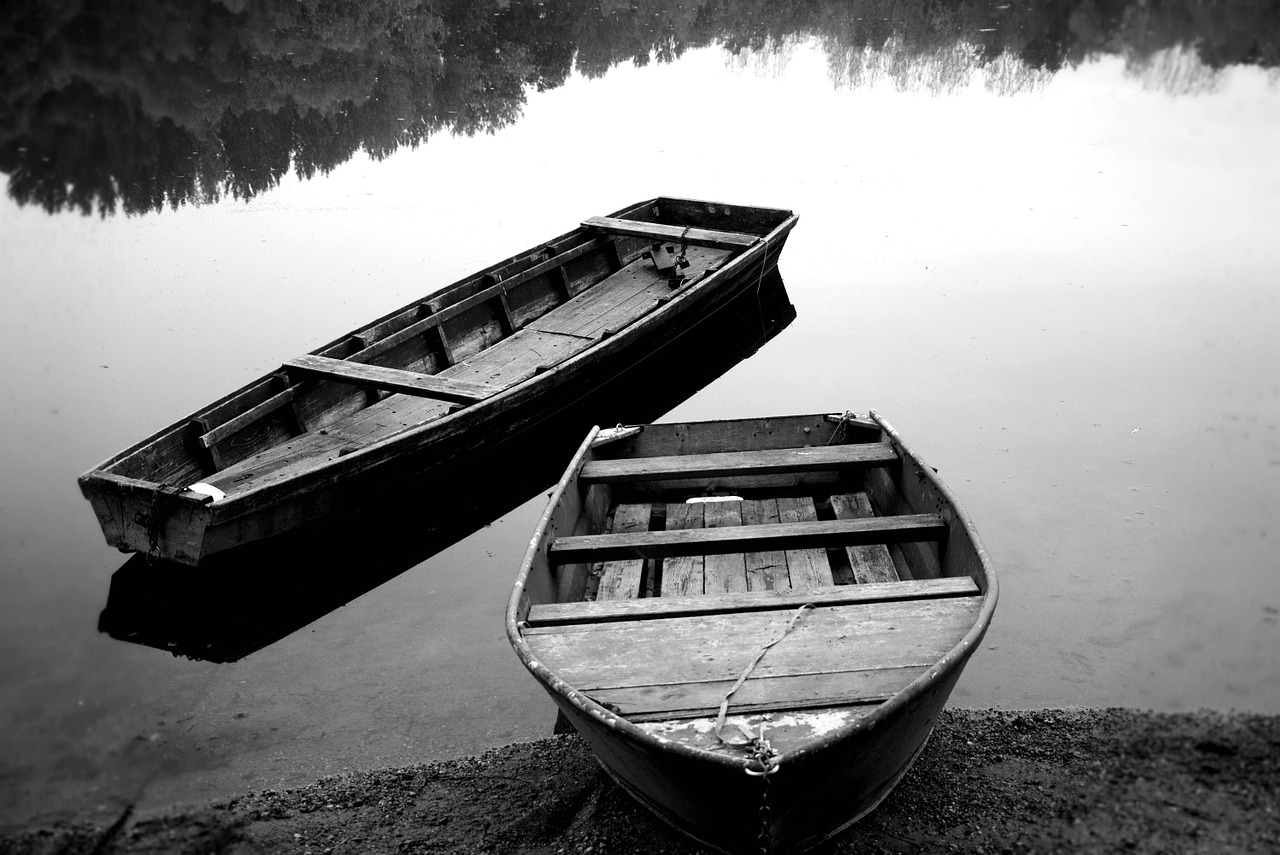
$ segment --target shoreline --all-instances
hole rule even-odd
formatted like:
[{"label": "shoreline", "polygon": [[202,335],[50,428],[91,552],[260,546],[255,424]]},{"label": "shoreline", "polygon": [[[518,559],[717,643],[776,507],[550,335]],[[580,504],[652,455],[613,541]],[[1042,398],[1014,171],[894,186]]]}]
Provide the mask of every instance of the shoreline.
[{"label": "shoreline", "polygon": [[[1018,711],[945,709],[923,754],[887,799],[868,816],[815,853],[998,852],[1280,852],[1280,716],[1227,712],[1159,713],[1115,708]],[[474,757],[328,777],[299,788],[253,792],[224,800],[123,813],[107,825],[86,818],[0,829],[0,851],[21,855],[87,853],[249,853],[287,851],[303,853],[517,853],[528,854],[690,855],[707,851],[665,826],[621,791],[600,768],[577,735],[561,735],[495,749]]]}]

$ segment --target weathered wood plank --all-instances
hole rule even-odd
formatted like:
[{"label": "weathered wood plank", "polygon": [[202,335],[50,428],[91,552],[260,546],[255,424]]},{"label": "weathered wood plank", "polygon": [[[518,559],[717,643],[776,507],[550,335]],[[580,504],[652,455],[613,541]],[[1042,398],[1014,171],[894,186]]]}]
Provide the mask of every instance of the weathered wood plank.
[{"label": "weathered wood plank", "polygon": [[621,602],[578,602],[535,605],[527,618],[532,626],[644,620],[673,617],[775,610],[793,610],[806,603],[822,606],[975,596],[980,590],[970,577],[945,577],[935,579],[884,583],[872,586],[842,585],[802,591],[787,590],[636,600]]},{"label": "weathered wood plank", "polygon": [[593,343],[587,339],[544,332],[526,327],[492,346],[441,372],[437,375],[448,380],[507,387],[552,367],[589,348]]},{"label": "weathered wood plank", "polygon": [[[783,709],[802,709],[825,706],[884,701],[903,689],[929,668],[925,664],[907,667],[756,678],[752,676],[732,697],[731,708],[736,714]],[[734,685],[734,680],[715,681],[597,689],[591,692],[593,700],[617,709],[620,714],[633,721],[690,718],[715,714],[724,696]]]},{"label": "weathered wood plank", "polygon": [[623,534],[588,535],[557,538],[549,547],[551,560],[564,563],[640,557],[663,558],[679,555],[764,551],[772,549],[791,549],[935,539],[946,535],[946,526],[940,515],[922,514],[866,519],[822,521],[795,524],[751,525],[724,528]]},{"label": "weathered wood plank", "polygon": [[[597,594],[597,601],[607,601],[638,598],[645,561],[638,559],[618,561],[611,561],[604,564]],[[620,504],[615,511],[612,529],[616,534],[648,530],[651,514],[651,506],[647,504]]]},{"label": "weathered wood plank", "polygon": [[[846,550],[855,579],[858,584],[894,582],[899,580],[899,575],[887,546],[882,544],[847,545]],[[868,497],[863,491],[852,494],[831,496],[831,504],[837,519],[873,518],[875,514]]]},{"label": "weathered wood plank", "polygon": [[[662,686],[736,680],[764,646],[781,636],[794,614],[789,611],[771,611],[529,628],[523,634],[538,659],[577,690],[591,692],[607,688]],[[756,666],[751,679],[935,665],[971,628],[982,606],[981,596],[817,607],[805,613]]]},{"label": "weathered wood plank", "polygon": [[[790,588],[785,551],[781,550],[748,551],[745,555],[745,571],[748,591],[784,590]],[[742,501],[742,521],[744,526],[775,525],[780,523],[777,499],[770,499],[749,500]]]},{"label": "weathered wood plank", "polygon": [[499,387],[483,384],[452,380],[433,375],[427,375],[308,354],[288,360],[285,364],[287,368],[359,385],[388,389],[407,394],[466,404],[475,403],[501,391]]},{"label": "weathered wood plank", "polygon": [[[786,550],[785,555],[791,589],[798,591],[833,585],[835,581],[825,549]],[[798,497],[780,497],[777,501],[780,523],[815,522],[818,518],[812,497],[802,496]]]},{"label": "weathered wood plank", "polygon": [[[702,594],[704,589],[704,560],[702,555],[674,556],[665,560],[663,565],[660,595],[664,597]],[[683,530],[702,528],[704,519],[704,506],[700,503],[675,503],[666,505],[666,530]]]},{"label": "weathered wood plank", "polygon": [[897,460],[896,452],[888,444],[866,443],[802,448],[752,450],[591,461],[585,466],[580,477],[586,481],[630,482],[647,480],[813,472],[832,469],[853,470],[882,466]]},{"label": "weathered wood plank", "polygon": [[603,232],[650,239],[656,241],[668,241],[724,249],[739,250],[753,245],[762,239],[756,235],[708,229],[649,223],[610,217],[592,217],[582,222],[582,227]]},{"label": "weathered wood plank", "polygon": [[297,387],[289,387],[270,398],[221,424],[212,427],[198,439],[202,447],[209,449],[249,425],[271,413],[293,402],[297,395]]},{"label": "weathered wood plank", "polygon": [[[740,552],[704,555],[704,591],[707,595],[747,591],[745,555]],[[742,525],[741,501],[718,501],[704,503],[704,528],[716,528]]]},{"label": "weathered wood plank", "polygon": [[[647,260],[642,259],[631,263],[542,316],[530,322],[526,328],[598,339],[607,329],[619,330],[661,305],[660,300],[673,293],[669,282],[659,274]],[[685,272],[687,280],[691,281],[702,276],[708,269],[726,257],[727,253],[706,249],[691,249],[688,255],[690,265]]]}]

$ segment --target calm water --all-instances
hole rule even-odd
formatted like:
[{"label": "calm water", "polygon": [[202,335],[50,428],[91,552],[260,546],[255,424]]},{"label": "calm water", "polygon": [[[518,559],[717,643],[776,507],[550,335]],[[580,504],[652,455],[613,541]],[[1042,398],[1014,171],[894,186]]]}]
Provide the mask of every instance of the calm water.
[{"label": "calm water", "polygon": [[[600,12],[509,3],[452,26],[472,38],[429,55],[402,45],[409,29],[370,6],[352,22],[252,21],[257,40],[217,30],[212,43],[253,44],[271,64],[181,66],[199,34],[162,39],[183,71],[140,78],[127,62],[94,66],[96,86],[131,93],[116,103],[68,86],[65,103],[15,95],[0,131],[0,166],[11,178],[1,205],[0,426],[0,822],[67,811],[156,804],[306,782],[326,773],[468,753],[549,733],[555,712],[510,654],[501,620],[507,592],[542,500],[533,486],[495,521],[362,595],[229,665],[183,658],[97,632],[120,555],[106,547],[74,477],[111,453],[344,330],[596,215],[660,193],[793,208],[801,217],[780,265],[797,318],[757,351],[668,412],[667,419],[878,408],[942,473],[970,510],[1002,575],[1002,604],[952,701],[970,707],[1125,705],[1171,710],[1211,706],[1280,713],[1280,590],[1275,524],[1280,507],[1280,92],[1266,20],[1252,46],[1208,30],[1177,33],[1129,8],[1118,22],[1072,17],[1070,39],[1040,40],[1035,15],[1005,4],[970,8],[949,34],[879,13],[731,26],[715,22],[720,4],[629,20]],[[386,532],[352,527],[328,572],[388,574]],[[390,82],[377,66],[344,59],[337,45],[378,44],[420,63]],[[224,601],[228,626],[258,618],[260,591],[242,578]],[[121,28],[102,22],[66,35],[78,49]],[[126,55],[152,62],[154,33],[143,26]],[[289,92],[293,113],[267,110]],[[167,193],[205,204],[162,205]],[[78,207],[135,212],[81,216]]]}]

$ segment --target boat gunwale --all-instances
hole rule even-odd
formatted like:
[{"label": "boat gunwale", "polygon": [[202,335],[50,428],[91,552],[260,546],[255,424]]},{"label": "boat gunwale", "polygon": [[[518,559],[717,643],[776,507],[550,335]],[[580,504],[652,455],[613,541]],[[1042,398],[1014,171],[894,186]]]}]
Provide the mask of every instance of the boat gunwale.
[{"label": "boat gunwale", "polygon": [[[983,577],[982,603],[972,624],[959,641],[928,669],[888,699],[876,705],[872,711],[776,757],[775,768],[833,748],[862,732],[869,732],[889,720],[958,669],[962,669],[988,629],[998,598],[998,579],[987,552],[968,513],[933,470],[876,410],[868,414],[900,452],[903,461],[916,464],[950,507],[965,536],[970,537]],[[545,511],[540,517],[520,567],[507,608],[506,621],[507,636],[523,665],[547,688],[605,726],[653,750],[692,758],[728,767],[742,768],[745,758],[659,738],[628,719],[596,703],[535,658],[517,619],[520,601],[537,552],[546,548],[546,531],[569,486],[575,483],[599,428],[593,428],[550,495]],[[800,415],[801,419],[825,414]],[[726,419],[717,421],[732,422],[744,419]]]},{"label": "boat gunwale", "polygon": [[[798,216],[788,209],[697,201],[680,197],[660,196],[624,207],[610,216],[621,216],[667,200],[689,204],[712,205],[778,214],[783,218],[755,243],[730,258],[723,266],[700,279],[615,334],[596,341],[592,345],[546,371],[531,376],[479,402],[394,433],[340,457],[318,464],[315,468],[281,481],[255,486],[214,502],[208,496],[184,490],[173,499],[207,508],[213,514],[208,526],[220,525],[306,490],[306,485],[318,480],[343,477],[346,471],[359,468],[371,458],[382,454],[389,444],[412,443],[415,436],[439,430],[448,433],[451,426],[490,410],[499,410],[512,398],[527,392],[531,386],[549,384],[559,375],[606,354],[612,354],[674,315],[681,313],[689,303],[759,259],[767,266],[769,251],[798,223]],[[110,468],[177,432],[185,431],[191,420],[272,378],[274,371],[253,379],[236,390],[192,412],[84,472],[77,480],[86,497],[100,485],[159,488],[162,483],[111,472]],[[422,296],[309,352],[313,356],[429,300],[435,300],[474,285],[491,272],[526,257],[537,248],[583,235],[594,236],[590,230],[579,227],[511,256],[432,293]]]}]

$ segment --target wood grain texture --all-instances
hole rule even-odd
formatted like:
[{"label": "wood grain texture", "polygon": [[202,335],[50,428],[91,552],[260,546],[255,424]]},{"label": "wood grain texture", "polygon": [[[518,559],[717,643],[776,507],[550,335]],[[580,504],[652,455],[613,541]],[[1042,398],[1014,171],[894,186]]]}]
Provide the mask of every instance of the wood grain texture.
[{"label": "wood grain texture", "polygon": [[444,379],[435,375],[428,375],[391,368],[347,361],[308,354],[288,360],[285,364],[287,368],[359,385],[373,386],[407,394],[466,404],[475,403],[502,390],[498,387],[478,383]]},{"label": "wood grain texture", "polygon": [[[704,589],[704,559],[702,554],[670,557],[663,562],[661,597],[703,594]],[[704,506],[700,503],[673,503],[666,506],[666,530],[682,530],[702,528],[704,520]]]},{"label": "wood grain texture", "polygon": [[[745,592],[747,588],[745,555],[741,553],[704,554],[704,592],[709,595],[736,592]],[[741,501],[704,502],[704,527],[710,529],[738,526],[742,525]]]},{"label": "wood grain texture", "polygon": [[[752,591],[786,590],[790,588],[785,551],[778,549],[760,549],[745,553],[745,567],[747,590]],[[742,518],[744,526],[778,525],[779,521],[777,499],[748,500],[742,501]]]},{"label": "wood grain texture", "polygon": [[[855,579],[858,584],[863,584],[898,581],[899,575],[887,546],[883,544],[849,545],[846,550]],[[864,519],[876,516],[865,492],[835,495],[829,499],[837,519]]]},{"label": "wood grain texture", "polygon": [[[834,585],[834,580],[831,567],[825,549],[803,549],[799,550],[786,550],[785,555],[790,585],[793,590],[800,591]],[[795,497],[778,497],[777,502],[780,523],[810,522],[818,519],[813,499],[807,496]]]},{"label": "wood grain texture", "polygon": [[818,605],[836,605],[971,596],[979,594],[978,585],[969,577],[945,577],[935,579],[863,585],[841,585],[802,591],[785,590],[606,602],[570,602],[535,605],[529,614],[528,621],[533,626],[655,619],[673,617],[774,610],[793,610],[806,603]]},{"label": "wood grain texture", "polygon": [[826,548],[850,544],[928,540],[944,536],[947,528],[939,515],[921,514],[869,519],[821,521],[803,523],[747,525],[726,528],[622,534],[590,535],[558,538],[549,545],[552,561],[566,562],[640,557],[665,558],[680,555],[767,551],[774,549]]},{"label": "wood grain texture", "polygon": [[[607,689],[675,686],[736,680],[763,647],[781,636],[793,616],[791,610],[735,613],[638,621],[529,628],[523,634],[539,660],[577,690],[594,693]],[[820,607],[806,612],[781,642],[771,648],[752,673],[751,680],[784,677],[931,666],[956,645],[974,622],[982,605],[980,596]]]},{"label": "wood grain texture", "polygon": [[740,250],[753,245],[762,239],[756,235],[710,229],[642,222],[610,217],[591,217],[582,222],[583,228],[614,234],[645,238],[655,241],[683,242],[693,246],[707,246],[719,249]]},{"label": "wood grain texture", "polygon": [[[927,670],[926,664],[915,666],[758,678],[753,675],[731,698],[731,709],[736,713],[807,709],[830,706],[886,701]],[[735,680],[712,681],[597,689],[589,694],[598,703],[607,704],[632,721],[646,721],[702,717],[716,712],[725,694],[733,687]]]},{"label": "wood grain texture", "polygon": [[704,454],[685,454],[655,457],[636,457],[614,460],[597,460],[585,467],[581,477],[586,481],[632,482],[650,480],[802,473],[826,470],[855,470],[880,466],[897,461],[897,456],[890,445],[879,443],[865,443],[814,447],[715,452]]},{"label": "wood grain texture", "polygon": [[[645,561],[638,559],[604,562],[596,600],[605,601],[637,598],[639,593]],[[621,504],[615,509],[612,532],[624,533],[648,530],[651,516],[651,507],[647,504]]]}]

